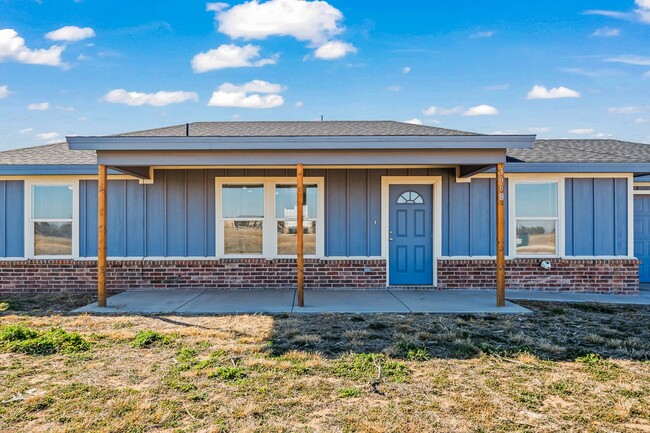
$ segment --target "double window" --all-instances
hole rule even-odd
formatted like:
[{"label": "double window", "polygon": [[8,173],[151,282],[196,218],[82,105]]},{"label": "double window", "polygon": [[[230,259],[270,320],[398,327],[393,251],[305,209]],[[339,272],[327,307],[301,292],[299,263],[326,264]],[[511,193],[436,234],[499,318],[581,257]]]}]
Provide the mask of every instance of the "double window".
[{"label": "double window", "polygon": [[29,193],[27,219],[27,254],[34,257],[69,257],[75,255],[76,226],[75,221],[75,184],[34,184],[29,185]]},{"label": "double window", "polygon": [[559,182],[554,181],[550,182],[514,182],[514,189],[515,198],[514,202],[515,250],[517,256],[554,256],[559,254],[560,213],[559,208]]},{"label": "double window", "polygon": [[[294,256],[297,251],[297,192],[295,180],[287,178],[275,179],[225,179],[217,179],[217,252],[219,256],[250,256],[271,257]],[[322,209],[322,179],[305,178],[304,219],[302,228],[304,251],[306,255],[321,255],[322,238],[321,233],[322,229],[320,213]]]}]

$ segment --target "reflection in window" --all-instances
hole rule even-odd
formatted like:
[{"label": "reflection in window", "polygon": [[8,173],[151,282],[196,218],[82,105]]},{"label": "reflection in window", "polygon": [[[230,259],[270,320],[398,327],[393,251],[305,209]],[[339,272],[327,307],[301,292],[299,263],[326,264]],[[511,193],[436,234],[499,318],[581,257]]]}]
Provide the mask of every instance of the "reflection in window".
[{"label": "reflection in window", "polygon": [[264,207],[264,185],[260,184],[244,185],[222,185],[222,214],[224,222],[224,251],[226,255],[249,254],[259,255],[263,254],[263,229]]},{"label": "reflection in window", "polygon": [[222,192],[222,213],[223,218],[262,218],[264,215],[264,185],[223,185]]},{"label": "reflection in window", "polygon": [[558,206],[558,184],[554,181],[544,183],[515,183],[515,208],[516,230],[516,254],[521,255],[557,255],[557,233],[559,221]]},{"label": "reflection in window", "polygon": [[33,239],[33,248],[34,256],[71,256],[73,252],[73,235],[72,231],[73,219],[73,185],[33,185],[31,189],[31,219]]},{"label": "reflection in window", "polygon": [[224,250],[225,254],[262,254],[263,250],[263,225],[262,221],[244,221],[230,220],[224,222]]},{"label": "reflection in window", "polygon": [[422,197],[421,196],[421,195],[414,191],[406,191],[399,196],[397,200],[397,204],[421,204],[424,202]]},{"label": "reflection in window", "polygon": [[[277,241],[278,255],[293,255],[297,254],[297,223],[294,221],[277,221]],[[316,221],[303,222],[303,246],[305,255],[316,255]]]},{"label": "reflection in window", "polygon": [[[277,255],[297,255],[297,189],[295,185],[276,185],[275,190],[275,216],[277,228]],[[316,255],[316,232],[318,213],[318,189],[317,185],[305,185],[305,196],[303,210],[303,246],[305,255]]]}]

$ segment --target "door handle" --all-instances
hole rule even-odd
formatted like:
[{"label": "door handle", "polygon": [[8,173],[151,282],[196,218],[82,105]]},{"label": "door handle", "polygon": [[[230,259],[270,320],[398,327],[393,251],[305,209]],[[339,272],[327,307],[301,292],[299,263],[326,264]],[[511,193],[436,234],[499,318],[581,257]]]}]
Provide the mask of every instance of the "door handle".
[{"label": "door handle", "polygon": [[391,237],[390,236],[389,241],[393,241],[393,238]]}]

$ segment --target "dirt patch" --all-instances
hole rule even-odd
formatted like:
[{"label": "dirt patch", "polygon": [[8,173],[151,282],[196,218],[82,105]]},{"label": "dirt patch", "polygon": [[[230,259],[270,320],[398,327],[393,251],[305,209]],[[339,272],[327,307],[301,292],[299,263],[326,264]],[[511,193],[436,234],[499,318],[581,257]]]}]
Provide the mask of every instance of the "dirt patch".
[{"label": "dirt patch", "polygon": [[29,294],[7,295],[0,295],[0,316],[7,315],[23,314],[36,315],[63,314],[67,313],[75,309],[97,301],[96,295],[85,293],[45,293],[43,294]]}]

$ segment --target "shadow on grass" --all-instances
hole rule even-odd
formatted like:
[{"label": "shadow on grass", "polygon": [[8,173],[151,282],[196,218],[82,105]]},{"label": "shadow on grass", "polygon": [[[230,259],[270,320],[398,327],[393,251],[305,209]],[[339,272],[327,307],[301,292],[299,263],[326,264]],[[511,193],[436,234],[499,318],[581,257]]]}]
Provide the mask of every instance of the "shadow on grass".
[{"label": "shadow on grass", "polygon": [[[650,306],[579,303],[574,304],[516,301],[521,305],[532,310],[533,314],[524,315],[468,314],[442,315],[436,314],[281,314],[273,316],[273,324],[268,337],[268,348],[273,355],[281,355],[294,350],[321,354],[328,358],[335,358],[348,353],[383,353],[400,359],[421,360],[432,358],[471,358],[487,354],[510,356],[524,352],[549,360],[572,360],[590,354],[597,354],[607,358],[637,360],[650,360]],[[29,294],[0,298],[0,316],[12,314],[38,316],[65,314],[78,307],[95,301],[95,295],[80,293],[54,293],[50,294]],[[188,315],[147,315],[170,325],[211,329],[193,320],[184,320]],[[231,320],[237,321],[239,316],[232,316]]]},{"label": "shadow on grass", "polygon": [[595,304],[564,304],[521,301],[517,302],[534,311],[532,315],[466,315],[389,314],[354,315],[350,314],[308,315],[276,315],[270,346],[273,354],[280,355],[295,350],[319,353],[328,358],[334,358],[346,353],[384,353],[397,358],[420,360],[431,358],[470,358],[488,354],[508,356],[523,352],[530,353],[542,359],[571,361],[588,354],[598,354],[607,358],[641,360],[650,360],[650,307]]}]

